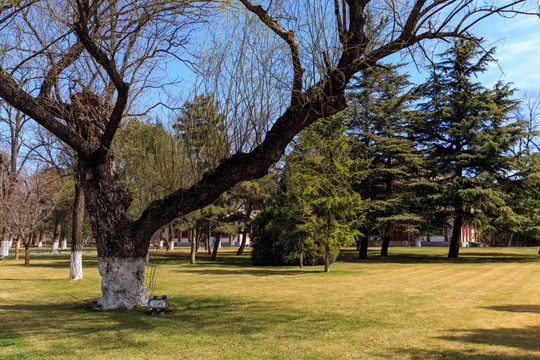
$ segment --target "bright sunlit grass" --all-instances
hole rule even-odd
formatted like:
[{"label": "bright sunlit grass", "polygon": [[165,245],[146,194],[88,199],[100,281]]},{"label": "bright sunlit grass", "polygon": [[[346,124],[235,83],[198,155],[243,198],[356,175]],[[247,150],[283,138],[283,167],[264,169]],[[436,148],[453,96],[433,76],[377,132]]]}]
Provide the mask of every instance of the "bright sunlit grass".
[{"label": "bright sunlit grass", "polygon": [[248,256],[236,257],[231,250],[222,249],[215,264],[200,252],[198,265],[190,265],[185,249],[170,253],[153,253],[151,263],[156,264],[155,295],[167,294],[172,308],[163,316],[150,316],[147,308],[130,311],[95,312],[90,305],[100,294],[100,283],[95,256],[85,256],[85,280],[69,283],[69,256],[33,256],[30,268],[22,266],[23,261],[6,260],[0,263],[0,359],[353,359],[540,359],[540,259],[535,248],[506,249],[480,248],[461,249],[460,260],[445,259],[447,248],[390,248],[391,256],[382,260],[374,251],[368,260],[358,261],[352,248],[344,250],[339,261],[331,266],[330,273],[322,273],[322,267],[253,267]]}]

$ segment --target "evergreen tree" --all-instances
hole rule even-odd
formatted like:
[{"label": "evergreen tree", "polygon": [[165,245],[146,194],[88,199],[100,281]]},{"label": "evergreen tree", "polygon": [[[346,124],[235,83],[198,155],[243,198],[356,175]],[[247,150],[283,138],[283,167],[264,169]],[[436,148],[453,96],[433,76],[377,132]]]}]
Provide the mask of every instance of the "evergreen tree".
[{"label": "evergreen tree", "polygon": [[367,161],[359,158],[351,159],[352,143],[352,137],[346,134],[347,125],[345,117],[337,116],[331,118],[323,119],[303,131],[294,144],[291,152],[285,157],[286,165],[284,170],[283,179],[285,190],[285,196],[290,204],[296,204],[297,212],[300,222],[297,226],[297,230],[318,243],[324,245],[325,251],[325,272],[329,272],[330,256],[330,249],[351,241],[358,230],[363,220],[363,213],[366,203],[353,188],[353,184],[357,183],[364,178]]},{"label": "evergreen tree", "polygon": [[381,255],[386,256],[392,230],[405,230],[409,235],[415,232],[422,220],[420,212],[415,200],[413,183],[417,181],[422,164],[422,158],[413,145],[411,123],[415,114],[409,109],[414,98],[409,91],[411,85],[408,80],[408,75],[399,74],[399,67],[390,66],[366,69],[355,78],[350,89],[351,106],[346,112],[346,116],[350,119],[351,129],[358,139],[356,153],[358,157],[370,159],[371,163],[366,178],[358,187],[363,197],[371,199],[364,224],[359,256],[366,259],[368,239],[371,233],[376,232],[381,233],[383,240]]},{"label": "evergreen tree", "polygon": [[518,138],[521,131],[519,123],[508,123],[510,112],[516,107],[516,102],[510,99],[513,91],[509,86],[501,83],[496,84],[493,89],[488,89],[472,79],[478,74],[485,71],[488,63],[492,60],[493,50],[484,53],[474,42],[461,40],[455,42],[452,47],[440,55],[441,61],[432,67],[432,74],[425,85],[419,87],[418,92],[425,100],[418,108],[425,116],[416,122],[418,131],[422,134],[422,143],[427,152],[430,165],[430,179],[437,182],[436,190],[430,197],[433,202],[434,209],[452,217],[453,227],[448,257],[458,257],[462,225],[466,222],[472,223],[481,219],[482,215],[505,205],[505,195],[498,184],[510,167],[512,158],[508,152]]}]

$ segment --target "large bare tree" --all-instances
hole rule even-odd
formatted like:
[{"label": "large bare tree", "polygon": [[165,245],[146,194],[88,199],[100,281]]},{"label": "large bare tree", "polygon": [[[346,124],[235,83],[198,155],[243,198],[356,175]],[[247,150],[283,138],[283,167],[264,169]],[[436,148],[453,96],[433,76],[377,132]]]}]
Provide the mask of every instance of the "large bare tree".
[{"label": "large bare tree", "polygon": [[[98,249],[99,270],[102,277],[102,296],[99,301],[103,309],[131,308],[147,303],[147,291],[144,285],[145,260],[150,239],[154,232],[177,217],[210,204],[224,191],[241,181],[262,177],[270,166],[278,160],[293,137],[316,120],[337,113],[349,104],[344,90],[352,76],[391,54],[422,44],[427,40],[456,37],[471,38],[469,31],[472,25],[489,15],[525,12],[525,0],[492,1],[452,0],[383,1],[355,0],[233,1],[114,1],[92,0],[55,1],[21,0],[0,5],[0,50],[4,58],[0,72],[0,97],[44,127],[76,151],[80,160],[81,182]],[[162,199],[152,201],[137,220],[130,219],[126,212],[132,197],[117,175],[111,143],[131,103],[139,102],[151,108],[162,100],[139,96],[156,85],[167,61],[181,58],[189,49],[188,36],[205,17],[229,14],[227,18],[210,22],[237,29],[239,20],[245,28],[240,38],[215,35],[213,41],[226,43],[228,48],[239,49],[238,44],[246,51],[237,51],[232,58],[208,58],[216,71],[228,68],[222,62],[234,65],[227,84],[230,103],[239,97],[244,105],[230,105],[227,111],[238,119],[266,116],[265,126],[254,125],[252,137],[231,133],[237,152],[227,157],[189,187],[178,189]],[[256,100],[265,103],[264,91],[279,95],[279,105],[266,112],[258,110]],[[222,6],[224,10],[215,14],[206,13],[216,6]],[[259,79],[272,79],[265,86]],[[202,67],[198,74],[204,76],[208,74]],[[250,72],[250,78],[235,75]],[[251,86],[243,85],[244,78]]]}]

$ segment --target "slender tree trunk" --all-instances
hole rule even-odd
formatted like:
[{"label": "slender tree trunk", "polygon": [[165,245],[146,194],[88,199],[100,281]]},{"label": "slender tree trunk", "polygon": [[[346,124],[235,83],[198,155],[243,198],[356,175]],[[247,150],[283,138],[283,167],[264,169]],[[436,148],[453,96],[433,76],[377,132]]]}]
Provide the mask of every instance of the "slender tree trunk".
[{"label": "slender tree trunk", "polygon": [[507,233],[507,240],[506,247],[510,247],[512,246],[512,242],[514,233],[509,231]]},{"label": "slender tree trunk", "polygon": [[0,255],[2,258],[9,255],[10,241],[10,235],[8,230],[4,226],[2,234],[2,239],[0,249]]},{"label": "slender tree trunk", "polygon": [[37,234],[35,232],[31,232],[30,237],[30,243],[32,247],[35,247],[36,245]]},{"label": "slender tree trunk", "polygon": [[[212,248],[210,243],[211,235],[211,231],[208,231],[208,238],[207,236],[208,242],[207,240],[208,244],[207,251],[208,251],[208,255],[211,255],[212,251]],[[214,240],[214,246],[216,241],[217,240]]]},{"label": "slender tree trunk", "polygon": [[79,280],[83,279],[82,254],[83,231],[84,215],[84,194],[78,180],[75,183],[75,196],[72,215],[72,232],[71,247],[70,270],[69,280]]},{"label": "slender tree trunk", "polygon": [[39,231],[38,248],[41,248],[43,245],[43,237],[44,231],[42,230]]},{"label": "slender tree trunk", "polygon": [[169,237],[168,235],[169,243],[169,250],[174,250],[174,245],[175,247],[174,240],[174,228],[172,224],[169,224],[168,233],[169,231]]},{"label": "slender tree trunk", "polygon": [[453,229],[449,249],[448,258],[458,258],[459,254],[461,234],[461,230],[463,222],[463,217],[461,209],[461,205],[460,208],[456,208],[456,213],[454,219]]},{"label": "slender tree trunk", "polygon": [[381,248],[381,256],[388,256],[388,250],[390,239],[391,233],[390,235],[390,230],[389,228],[384,231],[383,240]]},{"label": "slender tree trunk", "polygon": [[363,235],[361,239],[359,253],[359,259],[367,259],[368,248],[369,244],[369,234],[367,233]]},{"label": "slender tree trunk", "polygon": [[190,262],[191,264],[195,264],[196,262],[196,250],[197,252],[196,236],[195,229],[193,229],[191,233],[191,244],[190,255]]},{"label": "slender tree trunk", "polygon": [[325,244],[325,253],[324,268],[324,272],[329,272],[330,262],[330,249],[329,244]]},{"label": "slender tree trunk", "polygon": [[29,266],[30,264],[30,258],[29,243],[26,243],[24,247],[25,247],[25,266]]},{"label": "slender tree trunk", "polygon": [[242,232],[242,238],[240,246],[238,250],[237,251],[237,255],[242,255],[246,244],[247,238],[247,228],[244,228]]},{"label": "slender tree trunk", "polygon": [[55,219],[55,224],[53,236],[53,241],[52,254],[57,254],[58,252],[60,238],[61,226],[59,219]]},{"label": "slender tree trunk", "polygon": [[211,259],[212,260],[216,260],[217,254],[221,239],[222,234],[220,233],[222,232],[217,232],[216,236],[216,240],[215,240],[212,254]]},{"label": "slender tree trunk", "polygon": [[299,263],[299,267],[303,267],[304,265],[304,243],[303,240],[300,246],[300,250]]},{"label": "slender tree trunk", "polygon": [[361,246],[361,239],[358,238],[358,236],[355,236],[354,239],[355,239],[356,251],[359,251]]},{"label": "slender tree trunk", "polygon": [[20,243],[21,241],[19,237],[17,237],[15,245],[15,260],[18,260],[19,259],[19,255]]}]

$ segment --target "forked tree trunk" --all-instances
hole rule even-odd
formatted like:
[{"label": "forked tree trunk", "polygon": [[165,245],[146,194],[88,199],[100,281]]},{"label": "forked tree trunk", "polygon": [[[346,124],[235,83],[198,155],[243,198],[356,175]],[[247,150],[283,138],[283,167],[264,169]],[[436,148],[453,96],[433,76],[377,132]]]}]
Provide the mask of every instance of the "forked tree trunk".
[{"label": "forked tree trunk", "polygon": [[246,244],[247,238],[247,228],[244,228],[242,232],[242,238],[240,246],[238,250],[237,251],[237,255],[242,255]]},{"label": "forked tree trunk", "polygon": [[196,262],[196,250],[197,252],[196,236],[195,229],[193,229],[193,231],[191,233],[191,237],[190,242],[191,240],[190,247],[190,262],[191,264],[195,264]]},{"label": "forked tree trunk", "polygon": [[217,232],[216,237],[216,239],[214,243],[213,250],[211,258],[211,260],[216,260],[217,256],[218,249],[221,241],[221,235],[223,235],[219,232]]},{"label": "forked tree trunk", "polygon": [[329,272],[330,264],[330,249],[329,244],[325,244],[325,251],[324,268],[324,272]]},{"label": "forked tree trunk", "polygon": [[367,259],[368,248],[369,244],[369,236],[370,235],[366,234],[362,236],[360,243],[359,255],[359,259]]},{"label": "forked tree trunk", "polygon": [[70,270],[69,280],[79,280],[83,279],[82,254],[83,231],[84,213],[84,195],[79,182],[75,182],[75,196],[72,215],[72,234],[71,247]]},{"label": "forked tree trunk", "polygon": [[113,160],[111,155],[96,167],[96,159],[81,159],[82,167],[81,185],[84,191],[85,201],[96,242],[98,254],[98,269],[102,279],[101,286],[102,296],[97,300],[102,310],[121,309],[129,309],[139,306],[145,306],[148,300],[148,292],[143,280],[146,267],[146,259],[152,234],[157,230],[150,225],[146,227],[140,226],[128,218],[126,211],[131,201],[131,196],[116,174]]}]

